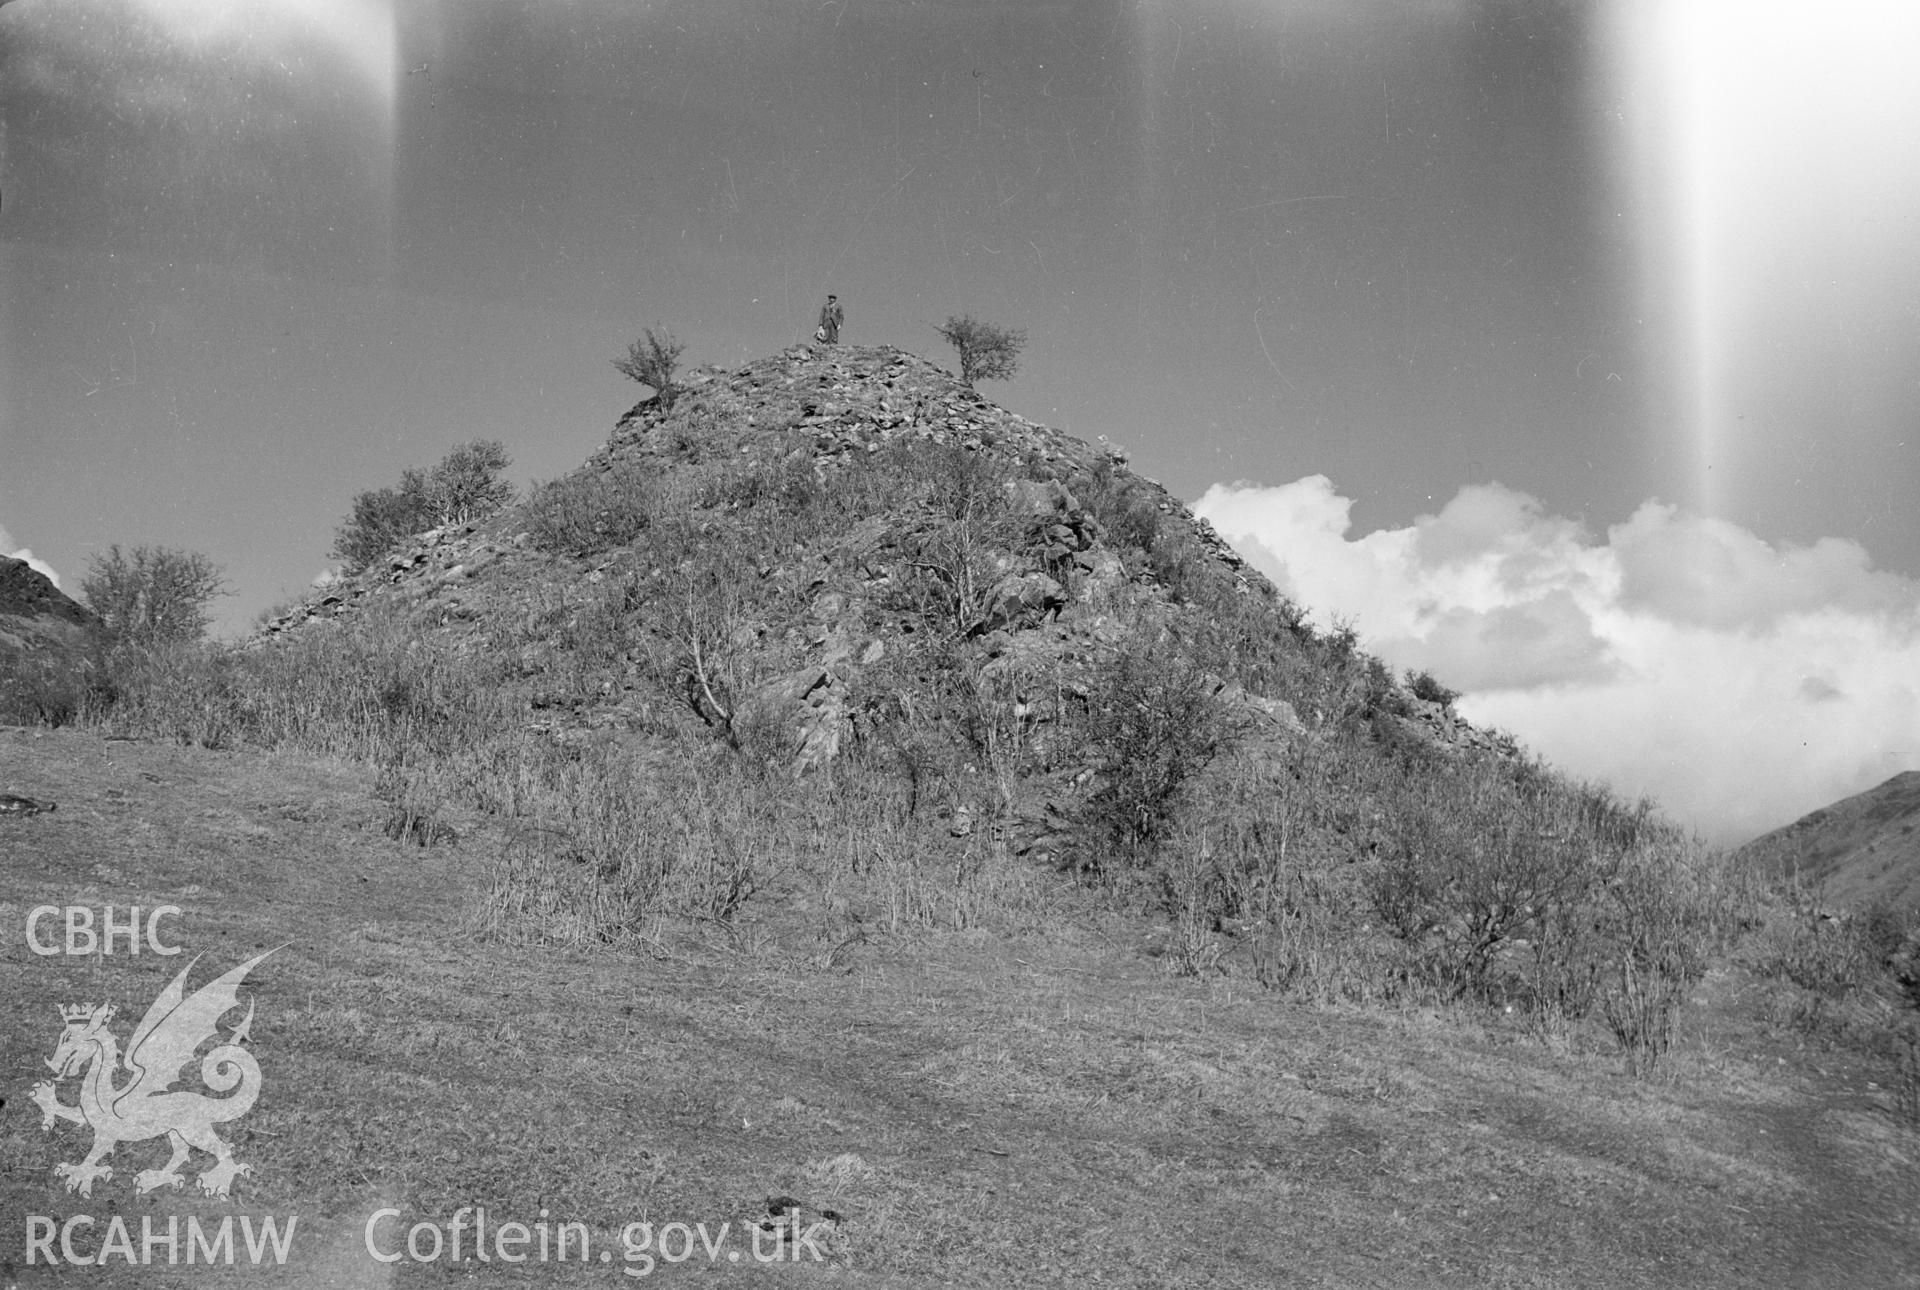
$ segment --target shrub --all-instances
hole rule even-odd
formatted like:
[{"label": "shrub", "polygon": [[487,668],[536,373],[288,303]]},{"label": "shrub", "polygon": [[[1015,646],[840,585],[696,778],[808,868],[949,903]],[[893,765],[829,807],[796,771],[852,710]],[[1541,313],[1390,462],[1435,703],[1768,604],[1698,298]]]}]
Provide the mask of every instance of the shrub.
[{"label": "shrub", "polygon": [[0,724],[22,723],[57,727],[71,723],[81,714],[90,685],[97,674],[98,659],[91,657],[77,658],[33,652],[13,652],[0,647]]},{"label": "shrub", "polygon": [[1137,551],[1136,561],[1149,553],[1160,531],[1161,514],[1137,481],[1124,474],[1111,460],[1103,458],[1095,463],[1089,472],[1075,477],[1073,484],[1075,494],[1093,516],[1110,542],[1124,555]]},{"label": "shrub", "polygon": [[454,447],[434,469],[429,477],[430,525],[459,524],[494,514],[512,501],[515,490],[502,476],[511,462],[503,443],[490,440],[478,440]]},{"label": "shrub", "polygon": [[1081,868],[1098,872],[1108,868],[1112,858],[1136,864],[1150,857],[1172,828],[1192,779],[1234,741],[1230,718],[1214,693],[1214,682],[1175,641],[1154,642],[1136,636],[1096,673],[1089,690],[1082,734],[1098,758],[1098,783],[1082,809]]},{"label": "shrub", "polygon": [[1805,992],[1794,1011],[1793,1020],[1809,1029],[1817,1029],[1833,1006],[1877,995],[1897,995],[1904,989],[1911,998],[1912,986],[1900,979],[1910,959],[1908,952],[1911,914],[1879,902],[1857,911],[1836,912],[1823,909],[1807,892],[1789,892],[1788,907],[1767,936],[1757,966],[1766,975],[1791,982]]},{"label": "shrub", "polygon": [[337,531],[330,555],[341,560],[347,573],[358,572],[383,556],[409,536],[432,526],[425,518],[425,476],[411,467],[404,473],[399,487],[372,490],[355,495],[348,520]]},{"label": "shrub", "polygon": [[1275,602],[1256,595],[1235,595],[1198,617],[1196,624],[1196,652],[1212,672],[1240,679],[1251,692],[1294,702],[1296,707],[1318,675],[1311,653],[1311,630],[1292,631],[1285,626],[1294,607],[1285,600]]},{"label": "shrub", "polygon": [[1560,834],[1551,799],[1530,800],[1514,792],[1510,779],[1493,762],[1455,768],[1437,760],[1411,771],[1392,802],[1390,853],[1369,877],[1368,890],[1384,923],[1408,948],[1413,972],[1452,996],[1486,995],[1493,958],[1509,943],[1530,933],[1540,912],[1583,897],[1593,875],[1577,839]]},{"label": "shrub", "polygon": [[1449,688],[1441,683],[1428,671],[1416,672],[1410,669],[1406,672],[1406,685],[1415,697],[1427,702],[1436,703],[1442,707],[1450,709],[1452,705],[1460,696],[1460,692]]},{"label": "shrub", "polygon": [[977,627],[986,609],[988,596],[1003,572],[1004,544],[1008,535],[991,522],[970,518],[930,522],[906,534],[902,542],[907,560],[885,603],[926,619],[930,626],[958,636]]},{"label": "shrub", "polygon": [[1005,488],[1009,476],[991,460],[953,445],[922,446],[901,480],[926,516],[901,534],[898,545],[905,560],[892,601],[959,635],[978,627],[991,589],[1010,569],[1010,554],[1022,544],[1021,526],[1008,509]]},{"label": "shrub", "polygon": [[1230,579],[1186,525],[1163,511],[1164,501],[1149,487],[1122,473],[1114,461],[1105,457],[1074,479],[1074,490],[1132,576],[1147,573],[1177,601],[1200,605],[1214,613],[1226,613],[1239,596]]},{"label": "shrub", "polygon": [[95,556],[81,585],[82,596],[118,644],[139,647],[195,641],[203,637],[211,620],[207,605],[226,590],[221,571],[203,554],[145,545],[128,552],[115,543],[103,556]]},{"label": "shrub", "polygon": [[354,497],[350,518],[337,530],[331,554],[342,561],[348,573],[358,572],[389,552],[408,536],[447,524],[485,518],[504,508],[513,498],[513,486],[502,477],[511,460],[503,443],[491,440],[477,440],[456,447],[431,470],[406,469],[398,486],[367,491]]},{"label": "shrub", "polygon": [[657,335],[652,329],[646,329],[643,339],[633,341],[625,357],[613,360],[616,369],[636,382],[654,389],[663,408],[670,408],[678,394],[675,375],[685,344],[664,331]]},{"label": "shrub", "polygon": [[959,352],[962,380],[970,386],[984,379],[1010,379],[1017,371],[1019,354],[1026,344],[1027,337],[1024,329],[1008,329],[981,322],[969,316],[949,317],[945,325],[937,329],[940,335]]},{"label": "shrub", "polygon": [[1294,702],[1303,720],[1311,726],[1324,729],[1338,728],[1369,712],[1378,662],[1360,648],[1359,632],[1349,620],[1336,616],[1328,631],[1316,634],[1311,628],[1294,634],[1301,647],[1301,664],[1293,671],[1292,684],[1284,696]]},{"label": "shrub", "polygon": [[1606,908],[1612,915],[1615,963],[1600,993],[1603,1016],[1626,1056],[1629,1073],[1647,1075],[1671,1045],[1674,1017],[1692,983],[1705,972],[1697,915],[1674,884],[1671,870],[1631,864],[1608,887]]}]

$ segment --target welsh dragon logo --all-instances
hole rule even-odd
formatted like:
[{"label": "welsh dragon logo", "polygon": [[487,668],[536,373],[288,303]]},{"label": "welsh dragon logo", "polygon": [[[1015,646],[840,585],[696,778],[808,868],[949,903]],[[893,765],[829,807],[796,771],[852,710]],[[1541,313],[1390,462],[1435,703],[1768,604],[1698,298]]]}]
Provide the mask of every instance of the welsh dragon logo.
[{"label": "welsh dragon logo", "polygon": [[[51,1131],[57,1118],[93,1128],[94,1145],[83,1161],[54,1167],[68,1189],[90,1198],[94,1181],[111,1177],[113,1170],[102,1162],[118,1144],[167,1135],[173,1154],[163,1168],[141,1170],[134,1178],[138,1194],[185,1183],[180,1171],[194,1147],[215,1157],[215,1163],[197,1178],[206,1195],[228,1198],[234,1177],[253,1171],[234,1159],[231,1147],[213,1132],[213,1126],[240,1118],[255,1104],[263,1081],[256,1059],[242,1045],[249,1041],[254,1006],[250,997],[245,1018],[222,1040],[217,1023],[239,1004],[238,988],[247,973],[274,951],[268,950],[186,996],[185,983],[197,957],[155,998],[131,1036],[123,1059],[118,1040],[107,1025],[117,1010],[109,1005],[79,1004],[59,1009],[65,1027],[48,1065],[56,1079],[35,1084],[30,1097],[42,1109],[42,1131]],[[208,1039],[221,1041],[201,1058],[200,1075],[208,1087],[226,1098],[172,1088],[195,1053]],[[55,1083],[77,1074],[82,1079],[78,1104],[60,1103]],[[116,1087],[123,1066],[130,1077]]]}]

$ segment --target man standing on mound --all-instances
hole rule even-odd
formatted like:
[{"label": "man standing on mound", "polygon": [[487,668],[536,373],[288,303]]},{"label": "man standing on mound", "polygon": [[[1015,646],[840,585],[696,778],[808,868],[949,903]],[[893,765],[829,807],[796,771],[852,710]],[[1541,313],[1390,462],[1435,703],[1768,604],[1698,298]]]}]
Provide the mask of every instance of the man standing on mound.
[{"label": "man standing on mound", "polygon": [[826,303],[821,310],[815,336],[816,341],[828,344],[839,344],[839,331],[844,318],[844,312],[835,295],[829,294]]}]

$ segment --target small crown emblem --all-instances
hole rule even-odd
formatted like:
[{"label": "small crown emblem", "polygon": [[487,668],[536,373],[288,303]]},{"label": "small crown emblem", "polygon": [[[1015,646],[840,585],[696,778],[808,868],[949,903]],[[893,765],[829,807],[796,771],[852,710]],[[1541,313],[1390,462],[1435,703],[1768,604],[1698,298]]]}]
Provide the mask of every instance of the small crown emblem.
[{"label": "small crown emblem", "polygon": [[60,1010],[63,1020],[69,1023],[89,1020],[95,1011],[94,1006],[87,1003],[61,1006]]}]

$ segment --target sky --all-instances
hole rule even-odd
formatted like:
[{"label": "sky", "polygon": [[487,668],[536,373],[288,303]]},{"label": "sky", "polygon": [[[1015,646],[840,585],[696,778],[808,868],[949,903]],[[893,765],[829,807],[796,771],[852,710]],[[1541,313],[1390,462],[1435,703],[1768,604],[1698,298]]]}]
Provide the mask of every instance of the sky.
[{"label": "sky", "polygon": [[1397,667],[1432,669],[1472,718],[1502,726],[1568,770],[1659,801],[1710,839],[1733,842],[1920,764],[1920,467],[1920,89],[1900,64],[1920,42],[1920,7],[1869,0],[723,0],[0,0],[0,552],[27,552],[71,592],[109,543],[204,551],[227,571],[218,629],[230,636],[319,576],[352,497],[479,436],[506,442],[521,484],[577,467],[642,392],[610,366],[644,327],[672,330],[692,363],[738,364],[806,338],[827,291],[845,302],[847,343],[890,343],[952,365],[934,327],[959,312],[1029,331],[1021,373],[985,392],[1028,417],[1127,446],[1135,467],[1190,500],[1322,623],[1349,622]]}]

